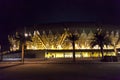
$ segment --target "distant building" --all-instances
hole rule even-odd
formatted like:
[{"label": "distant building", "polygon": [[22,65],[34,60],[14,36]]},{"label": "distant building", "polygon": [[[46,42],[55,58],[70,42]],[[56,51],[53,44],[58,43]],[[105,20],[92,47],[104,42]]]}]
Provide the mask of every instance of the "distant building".
[{"label": "distant building", "polygon": [[[63,28],[62,32],[61,29],[59,30],[60,27],[55,27],[54,26],[53,30],[49,30],[51,29],[44,31],[44,30],[39,32],[39,30],[38,30],[33,31],[33,33],[30,32],[26,33],[25,31],[25,35],[31,36],[33,42],[29,42],[29,40],[26,44],[26,50],[37,50],[44,51],[45,56],[43,57],[50,58],[52,57],[57,58],[67,58],[72,57],[72,45],[70,40],[68,40],[67,36],[71,33],[75,34],[79,36],[79,39],[75,42],[76,56],[77,57],[101,57],[100,50],[101,49],[97,46],[96,46],[93,48],[90,47],[90,43],[93,37],[94,33],[98,26],[94,25],[77,25],[71,24],[73,25],[71,25],[64,26],[69,28]],[[112,38],[112,42],[114,45],[119,38],[120,36],[119,30],[111,29],[114,27],[109,28],[109,26],[105,27],[101,27],[107,30],[106,33],[107,36],[110,36],[111,40]],[[14,34],[13,36],[9,36],[8,38],[11,44],[10,49],[10,51],[15,51],[20,49],[20,45],[19,41],[17,41],[13,38]],[[111,46],[106,47],[105,45],[104,47],[104,55],[113,56],[115,56],[115,47]],[[120,40],[116,46],[116,50],[118,48],[120,48]],[[54,28],[58,28],[57,30],[55,29]],[[40,52],[39,54],[41,54]],[[71,27],[72,26],[74,27]],[[82,27],[83,26],[85,27]]]}]

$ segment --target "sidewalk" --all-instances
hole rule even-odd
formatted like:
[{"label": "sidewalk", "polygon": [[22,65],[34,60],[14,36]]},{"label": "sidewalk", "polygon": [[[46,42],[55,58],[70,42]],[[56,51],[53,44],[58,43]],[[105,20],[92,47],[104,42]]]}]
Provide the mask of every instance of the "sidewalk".
[{"label": "sidewalk", "polygon": [[20,62],[0,62],[0,69],[2,69],[15,66],[23,64]]},{"label": "sidewalk", "polygon": [[[32,60],[28,61],[30,60],[28,60],[26,60],[25,59],[24,64],[104,64],[113,63],[117,64],[115,63],[120,64],[120,62],[108,62],[94,61],[84,61],[86,60],[80,61],[75,61],[77,62],[69,61],[51,61],[47,60],[41,61],[37,60],[39,61],[34,60],[36,61]],[[20,61],[7,61],[9,62],[5,61],[6,62],[2,61],[4,62],[0,62],[0,67],[5,66],[9,66],[18,64],[22,64],[22,62]]]}]

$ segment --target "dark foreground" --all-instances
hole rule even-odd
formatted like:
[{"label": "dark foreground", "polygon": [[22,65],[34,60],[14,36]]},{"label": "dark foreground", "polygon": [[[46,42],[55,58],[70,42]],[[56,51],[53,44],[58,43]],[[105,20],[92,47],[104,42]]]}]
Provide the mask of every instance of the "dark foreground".
[{"label": "dark foreground", "polygon": [[[120,80],[120,63],[100,63],[98,64],[20,64],[16,65],[16,63],[13,67],[12,65],[7,67],[4,67],[4,66],[0,68],[0,80]],[[3,64],[0,64],[1,66],[6,64],[1,63]]]}]

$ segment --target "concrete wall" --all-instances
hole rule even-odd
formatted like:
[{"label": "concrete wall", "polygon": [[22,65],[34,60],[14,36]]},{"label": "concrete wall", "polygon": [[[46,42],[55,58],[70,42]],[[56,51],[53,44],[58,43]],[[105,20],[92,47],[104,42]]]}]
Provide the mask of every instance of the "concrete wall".
[{"label": "concrete wall", "polygon": [[43,50],[44,51],[40,50],[27,50],[26,52],[25,50],[26,58],[28,54],[29,55],[34,58],[45,58],[45,51]]}]

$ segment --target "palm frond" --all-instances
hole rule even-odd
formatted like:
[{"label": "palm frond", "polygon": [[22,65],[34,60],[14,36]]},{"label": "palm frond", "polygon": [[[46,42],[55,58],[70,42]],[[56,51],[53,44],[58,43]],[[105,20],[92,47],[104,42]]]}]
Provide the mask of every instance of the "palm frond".
[{"label": "palm frond", "polygon": [[32,42],[32,40],[31,36],[29,36],[25,37],[23,34],[17,33],[15,37],[13,38],[16,39],[18,41],[20,41],[20,43],[25,44],[27,40],[28,41]]},{"label": "palm frond", "polygon": [[90,44],[92,48],[97,45],[100,47],[104,47],[104,45],[109,46],[107,45],[112,45],[112,42],[110,38],[106,36],[107,35],[103,32],[102,31],[100,32],[97,31],[94,35],[93,39],[90,40],[92,40]]},{"label": "palm frond", "polygon": [[75,41],[79,39],[80,38],[76,35],[72,34],[73,35],[69,35],[67,38],[71,41]]}]

